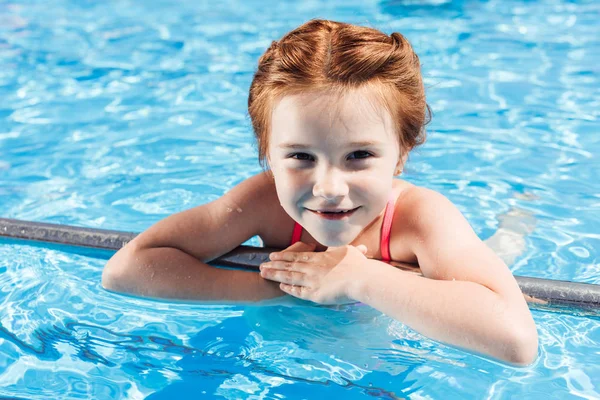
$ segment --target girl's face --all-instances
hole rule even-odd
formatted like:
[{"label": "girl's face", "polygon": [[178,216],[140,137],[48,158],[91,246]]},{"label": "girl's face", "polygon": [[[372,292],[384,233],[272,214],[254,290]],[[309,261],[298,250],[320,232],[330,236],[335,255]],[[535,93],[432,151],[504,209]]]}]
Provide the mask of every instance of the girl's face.
[{"label": "girl's face", "polygon": [[351,91],[342,97],[326,93],[308,93],[286,96],[279,101],[273,110],[271,132],[268,154],[268,162],[273,174],[280,203],[286,212],[299,223],[321,244],[327,246],[339,246],[351,243],[365,227],[382,214],[390,195],[395,170],[402,165],[397,137],[393,131],[392,118],[384,107],[379,106],[374,96],[365,89]]}]

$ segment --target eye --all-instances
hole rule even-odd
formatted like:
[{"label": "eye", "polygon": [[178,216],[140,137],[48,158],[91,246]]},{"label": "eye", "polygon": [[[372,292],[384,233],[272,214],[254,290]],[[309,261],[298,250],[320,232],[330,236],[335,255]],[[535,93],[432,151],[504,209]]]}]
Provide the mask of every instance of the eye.
[{"label": "eye", "polygon": [[307,153],[303,153],[299,152],[300,153],[294,153],[289,156],[289,158],[291,158],[303,161],[314,161],[314,157],[311,155]]},{"label": "eye", "polygon": [[357,150],[359,151],[355,151],[349,154],[347,158],[348,160],[355,159],[365,159],[373,156],[373,154],[367,151],[363,150]]}]

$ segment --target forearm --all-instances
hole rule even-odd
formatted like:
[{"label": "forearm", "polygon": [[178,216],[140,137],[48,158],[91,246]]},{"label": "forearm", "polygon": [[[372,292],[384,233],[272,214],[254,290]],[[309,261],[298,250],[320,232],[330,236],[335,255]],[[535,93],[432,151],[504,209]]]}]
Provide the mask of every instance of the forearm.
[{"label": "forearm", "polygon": [[355,300],[365,303],[402,322],[419,332],[433,339],[456,346],[468,349],[516,364],[526,364],[532,361],[537,353],[537,334],[530,318],[525,318],[508,305],[498,294],[483,286],[472,282],[435,280],[402,271],[383,263],[371,260],[361,271],[368,271],[364,277],[356,279],[351,295]]},{"label": "forearm", "polygon": [[252,303],[286,296],[279,288],[277,283],[264,280],[256,272],[221,269],[203,263],[194,257],[178,249],[165,247],[161,248],[137,249],[130,244],[131,248],[122,249],[109,260],[103,272],[102,285],[109,290],[143,297],[225,303]]}]

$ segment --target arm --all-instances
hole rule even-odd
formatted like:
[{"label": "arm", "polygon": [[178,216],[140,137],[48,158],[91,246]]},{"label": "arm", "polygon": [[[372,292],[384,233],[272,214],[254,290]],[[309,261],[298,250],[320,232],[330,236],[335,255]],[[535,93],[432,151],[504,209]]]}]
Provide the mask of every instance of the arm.
[{"label": "arm", "polygon": [[396,214],[401,214],[404,233],[396,236],[396,240],[406,240],[417,258],[423,277],[397,269],[378,261],[369,260],[366,267],[357,268],[355,273],[363,275],[352,280],[356,283],[351,289],[351,297],[368,304],[431,338],[457,346],[469,349],[517,364],[529,364],[535,360],[537,353],[537,334],[534,322],[518,285],[507,267],[475,234],[461,213],[443,195],[417,188],[417,194],[404,202],[403,210]]},{"label": "arm", "polygon": [[210,301],[251,302],[284,296],[277,284],[261,279],[258,274],[250,271],[230,270],[212,267],[205,263],[231,250],[255,235],[262,234],[262,227],[271,223],[278,225],[273,219],[279,215],[273,211],[280,207],[272,182],[265,174],[259,174],[239,184],[218,200],[168,217],[149,228],[120,250],[108,262],[103,270],[102,285],[109,290],[147,297]]}]

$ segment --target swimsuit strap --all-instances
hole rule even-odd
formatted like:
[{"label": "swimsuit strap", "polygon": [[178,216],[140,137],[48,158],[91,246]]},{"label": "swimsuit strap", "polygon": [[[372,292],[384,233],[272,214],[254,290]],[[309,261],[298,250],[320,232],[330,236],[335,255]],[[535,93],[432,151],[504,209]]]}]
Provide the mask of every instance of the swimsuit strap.
[{"label": "swimsuit strap", "polygon": [[380,247],[381,251],[382,261],[388,262],[391,261],[390,250],[390,243],[391,231],[394,213],[396,197],[392,194],[391,194],[385,209],[384,217],[381,229],[381,238]]},{"label": "swimsuit strap", "polygon": [[302,227],[299,223],[295,222],[294,228],[290,245],[292,245],[299,241],[300,241],[301,236],[303,228]]}]

